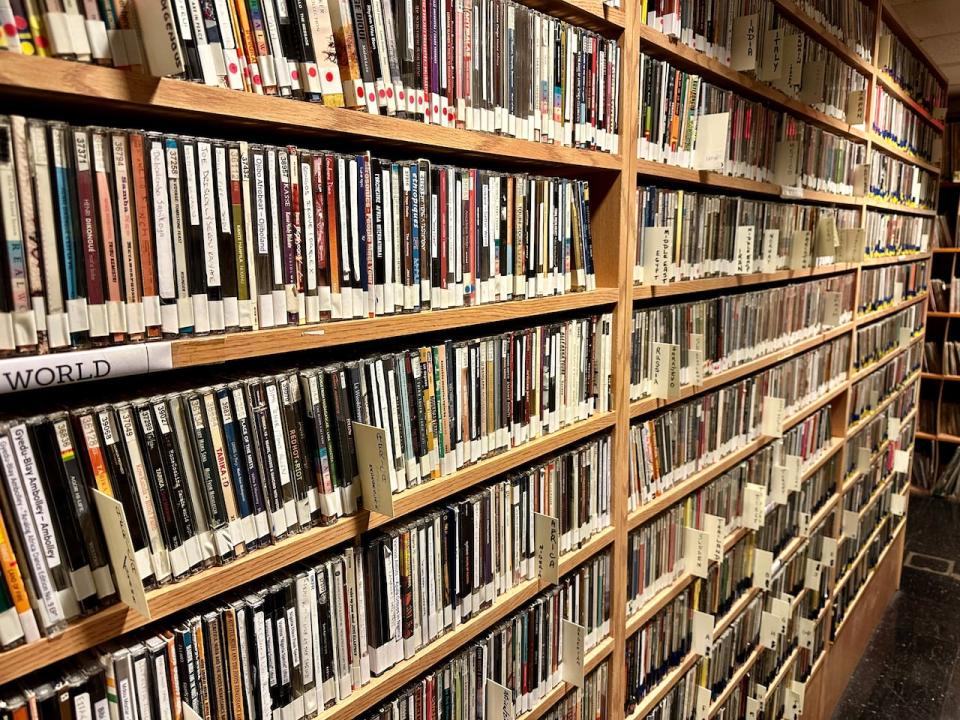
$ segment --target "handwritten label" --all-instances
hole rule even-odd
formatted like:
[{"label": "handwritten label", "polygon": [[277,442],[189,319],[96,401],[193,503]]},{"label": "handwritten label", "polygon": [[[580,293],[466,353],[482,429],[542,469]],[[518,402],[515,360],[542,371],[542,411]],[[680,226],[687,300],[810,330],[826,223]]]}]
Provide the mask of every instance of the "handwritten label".
[{"label": "handwritten label", "polygon": [[584,647],[586,631],[584,626],[564,619],[562,627],[562,647],[563,653],[562,676],[563,681],[582,689],[584,685]]},{"label": "handwritten label", "polygon": [[822,60],[816,60],[805,63],[802,68],[800,92],[799,97],[802,102],[810,105],[814,105],[825,101],[825,84],[826,62]]},{"label": "handwritten label", "polygon": [[866,90],[852,90],[847,95],[845,113],[846,122],[850,125],[859,125],[865,123],[865,114]]},{"label": "handwritten label", "polygon": [[838,254],[838,260],[842,262],[859,263],[863,261],[865,249],[865,228],[845,228],[840,230],[841,244]]},{"label": "handwritten label", "polygon": [[893,471],[901,473],[906,473],[909,471],[910,455],[909,451],[897,449],[894,454]]},{"label": "handwritten label", "polygon": [[783,437],[784,412],[785,402],[783,398],[768,396],[763,397],[761,426],[761,432],[764,436],[771,437]]},{"label": "handwritten label", "polygon": [[136,560],[136,555],[122,503],[93,488],[93,494],[103,532],[105,538],[113,572],[121,599],[127,605],[148,619],[152,619],[142,580],[140,576]]},{"label": "handwritten label", "polygon": [[486,702],[485,711],[485,720],[515,720],[515,710],[511,690],[487,678],[485,685],[485,698]]},{"label": "handwritten label", "polygon": [[872,454],[869,448],[865,447],[860,447],[857,451],[857,472],[862,473],[866,473],[869,469],[872,458]]},{"label": "handwritten label", "polygon": [[934,119],[942,121],[946,119],[947,111],[947,107],[935,107],[932,111],[932,115]]},{"label": "handwritten label", "polygon": [[805,588],[815,591],[819,591],[822,570],[822,566],[820,562],[811,558],[807,558],[806,562],[804,584]]},{"label": "handwritten label", "polygon": [[786,474],[787,489],[791,492],[797,492],[801,490],[802,474],[801,468],[802,466],[802,458],[797,455],[788,455],[784,456],[784,466]]},{"label": "handwritten label", "polygon": [[713,633],[715,625],[715,619],[713,615],[694,610],[692,613],[692,648],[694,652],[706,658],[711,656],[713,644]]},{"label": "handwritten label", "polygon": [[664,399],[671,399],[680,396],[680,349],[678,344],[652,342],[653,357],[652,368],[653,372],[652,393],[655,398]]},{"label": "handwritten label", "polygon": [[702,351],[694,350],[690,349],[688,352],[691,374],[690,380],[692,385],[699,387],[703,385],[704,381],[704,361]]},{"label": "handwritten label", "polygon": [[753,225],[737,226],[735,238],[735,274],[749,274],[754,272],[753,261],[755,227]]},{"label": "handwritten label", "polygon": [[708,574],[709,558],[709,538],[707,533],[687,526],[684,530],[684,564],[686,572],[697,577],[706,578]]},{"label": "handwritten label", "polygon": [[722,561],[724,550],[725,528],[726,524],[725,517],[707,514],[704,517],[704,525],[706,533],[708,537],[707,554],[708,560],[718,563]]},{"label": "handwritten label", "polygon": [[899,330],[899,344],[900,348],[906,348],[910,343],[912,339],[912,329],[908,327],[900,327]]},{"label": "handwritten label", "polygon": [[801,681],[793,680],[790,686],[790,691],[796,697],[796,701],[798,705],[798,713],[802,713],[805,696],[805,691],[806,683]]},{"label": "handwritten label", "polygon": [[697,121],[696,142],[694,153],[694,168],[698,170],[713,171],[722,170],[726,161],[730,114],[726,112],[699,116]]},{"label": "handwritten label", "polygon": [[820,559],[823,566],[833,568],[835,567],[837,551],[837,540],[833,538],[825,537],[822,540],[821,557]]},{"label": "handwritten label", "polygon": [[196,712],[191,705],[188,704],[186,700],[182,700],[182,713],[184,720],[203,720],[201,715]]},{"label": "handwritten label", "polygon": [[788,494],[786,478],[786,467],[779,465],[775,465],[772,469],[771,479],[770,496],[771,501],[777,505],[786,505],[788,498]]},{"label": "handwritten label", "polygon": [[25,357],[15,357],[0,359],[0,394],[9,393],[45,387],[69,385],[83,382],[169,370],[173,368],[170,342],[120,346],[91,350],[84,350]]},{"label": "handwritten label", "polygon": [[758,549],[754,550],[753,581],[753,587],[757,587],[768,591],[771,578],[771,570],[773,562],[773,556],[772,552]]},{"label": "handwritten label", "polygon": [[785,619],[770,612],[762,611],[761,615],[760,630],[760,636],[759,640],[761,645],[766,648],[774,651],[778,648],[780,636],[785,623]]},{"label": "handwritten label", "polygon": [[[776,616],[785,620],[789,618],[791,611],[790,600],[774,597],[769,598],[770,612]],[[785,623],[784,628],[783,633],[785,630]]]},{"label": "handwritten label", "polygon": [[811,236],[810,231],[803,230],[793,232],[791,239],[790,252],[788,260],[788,265],[790,269],[805,269],[811,267],[812,261]]},{"label": "handwritten label", "polygon": [[763,526],[765,518],[766,492],[765,486],[754,483],[747,483],[744,488],[743,513],[743,526],[749,529],[758,530]]},{"label": "handwritten label", "polygon": [[766,229],[763,231],[762,244],[762,251],[760,271],[764,273],[772,273],[777,270],[779,262],[779,229]]},{"label": "handwritten label", "polygon": [[856,540],[859,533],[859,512],[848,510],[843,510],[842,527],[842,532],[843,536]]},{"label": "handwritten label", "polygon": [[390,478],[390,460],[388,456],[386,432],[381,428],[354,421],[353,427],[359,474],[364,507],[371,511],[391,517],[395,516]]},{"label": "handwritten label", "polygon": [[898,305],[902,302],[903,298],[903,283],[899,281],[895,281],[894,285],[893,298],[893,304]]},{"label": "handwritten label", "polygon": [[643,240],[644,256],[643,260],[644,270],[644,282],[651,284],[667,284],[673,281],[674,276],[673,267],[673,228],[669,226],[645,227],[643,233]]},{"label": "handwritten label", "polygon": [[747,71],[757,69],[757,46],[759,17],[758,13],[735,18],[733,22],[733,34],[731,46],[731,66],[738,71]]},{"label": "handwritten label", "polygon": [[824,293],[823,314],[822,322],[825,326],[830,328],[835,327],[839,324],[842,310],[842,294],[839,292],[831,291]]},{"label": "handwritten label", "polygon": [[751,697],[747,697],[746,702],[746,714],[745,716],[746,720],[758,720],[762,709],[762,703],[758,700]]},{"label": "handwritten label", "polygon": [[902,517],[906,511],[906,497],[898,492],[893,492],[890,497],[890,510],[892,514],[897,517]]},{"label": "handwritten label", "polygon": [[815,631],[815,622],[801,616],[797,618],[797,638],[799,646],[808,650],[812,650],[814,645]]},{"label": "handwritten label", "polygon": [[696,720],[708,720],[709,710],[711,704],[712,694],[709,688],[698,685],[696,687]]},{"label": "handwritten label", "polygon": [[796,140],[783,140],[776,143],[774,163],[774,181],[783,187],[792,187],[799,185],[800,151],[800,143]]},{"label": "handwritten label", "polygon": [[809,537],[810,525],[810,514],[805,512],[800,512],[798,519],[798,532],[799,536],[805,538]]},{"label": "handwritten label", "polygon": [[859,164],[854,167],[854,174],[853,191],[855,196],[865,196],[868,190],[870,174],[870,166],[868,162],[863,164]]},{"label": "handwritten label", "polygon": [[894,417],[888,417],[887,428],[887,440],[896,440],[899,438],[901,427],[901,422],[900,418]]},{"label": "handwritten label", "polygon": [[759,80],[766,82],[781,79],[783,71],[783,34],[781,30],[767,30],[764,34],[764,46],[759,66],[757,70],[757,76]]},{"label": "handwritten label", "polygon": [[559,568],[558,523],[557,518],[543,514],[534,512],[534,540],[536,550],[535,554],[539,579],[552,584],[557,584],[559,580]]}]

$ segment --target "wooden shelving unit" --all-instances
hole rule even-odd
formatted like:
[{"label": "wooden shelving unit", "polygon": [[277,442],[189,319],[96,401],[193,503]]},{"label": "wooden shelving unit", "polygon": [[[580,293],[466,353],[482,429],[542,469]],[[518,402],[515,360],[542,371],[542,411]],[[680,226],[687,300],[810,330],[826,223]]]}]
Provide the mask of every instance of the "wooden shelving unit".
[{"label": "wooden shelving unit", "polygon": [[[926,299],[925,292],[897,305],[854,317],[841,325],[683,389],[672,401],[630,400],[630,336],[633,307],[672,303],[702,293],[743,290],[836,275],[852,275],[858,289],[863,267],[931,260],[931,252],[885,256],[806,269],[635,286],[632,279],[637,227],[636,185],[665,183],[712,192],[782,198],[781,186],[637,159],[639,53],[660,56],[717,84],[766,103],[804,121],[886,153],[937,174],[940,168],[897,148],[863,127],[851,126],[669,38],[642,23],[636,2],[624,0],[622,10],[607,9],[599,0],[521,0],[526,4],[619,39],[622,54],[620,154],[613,155],[231,91],[170,79],[158,79],[94,65],[0,53],[0,93],[10,113],[45,113],[69,120],[71,111],[154,129],[189,126],[214,136],[255,131],[315,148],[342,142],[396,157],[424,156],[464,164],[477,163],[590,179],[595,264],[599,289],[588,292],[441,311],[172,341],[171,354],[174,368],[200,367],[401,337],[493,326],[571,313],[614,312],[613,410],[478,463],[455,474],[396,495],[397,517],[408,515],[600,432],[612,434],[611,526],[561,558],[561,572],[570,572],[600,551],[612,552],[610,635],[585,655],[588,672],[607,660],[609,675],[607,718],[624,719],[626,639],[693,580],[685,574],[627,617],[626,573],[628,533],[770,443],[774,438],[760,437],[706,467],[638,509],[628,511],[631,422],[764,369],[837,337],[855,337],[857,329]],[[363,512],[326,527],[319,527],[147,594],[155,621],[356,538],[392,519]],[[836,634],[814,666],[803,720],[828,718],[890,594],[898,585],[904,533],[902,523]],[[544,588],[531,580],[498,597],[494,605],[319,715],[321,720],[356,718],[518,609]],[[120,604],[76,621],[58,636],[0,653],[0,684],[7,683],[145,626],[148,621]],[[802,473],[805,480],[839,456],[834,495],[815,513],[812,523],[829,522],[853,482],[844,476],[850,438],[866,420],[849,423],[852,385],[906,349],[898,348],[868,367],[854,370],[852,352],[844,380],[784,421],[787,429],[829,404],[833,438],[827,450]],[[772,0],[777,9],[867,79],[868,101],[878,82],[935,129],[944,126],[869,63],[806,14],[795,0]],[[863,227],[868,209],[932,217],[937,211],[864,198],[806,190],[792,201],[858,209]],[[661,679],[628,716],[641,720],[700,658],[691,653]],[[533,720],[545,715],[572,688],[561,683],[524,717]],[[711,707],[712,716],[762,652],[755,649]],[[749,589],[717,623],[717,633],[732,622],[759,591]],[[822,622],[829,622],[838,579],[832,575]],[[921,374],[917,371],[867,418],[884,409]],[[797,539],[779,555],[783,562],[804,546]],[[960,438],[919,433],[916,437],[960,444]],[[866,0],[877,12],[876,37],[885,0]],[[793,653],[777,672],[786,679],[797,656]],[[725,539],[730,548],[746,531],[736,529]],[[952,319],[960,314],[928,313],[928,317]],[[836,517],[833,537],[841,531]]]}]

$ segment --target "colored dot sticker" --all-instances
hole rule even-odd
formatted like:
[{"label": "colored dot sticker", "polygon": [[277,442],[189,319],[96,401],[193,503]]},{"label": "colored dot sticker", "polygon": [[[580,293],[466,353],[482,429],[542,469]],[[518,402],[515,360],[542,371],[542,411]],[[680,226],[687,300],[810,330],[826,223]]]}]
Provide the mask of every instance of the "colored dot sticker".
[{"label": "colored dot sticker", "polygon": [[254,75],[253,80],[254,84],[259,85],[261,84],[261,77],[258,73],[257,75]]},{"label": "colored dot sticker", "polygon": [[357,90],[357,94],[359,98],[363,98],[364,94],[362,87],[358,87]]},{"label": "colored dot sticker", "polygon": [[295,81],[299,79],[299,72],[295,70],[294,69],[291,73],[291,79]]},{"label": "colored dot sticker", "polygon": [[312,67],[308,68],[308,76],[312,78],[317,76],[317,72],[316,68]]},{"label": "colored dot sticker", "polygon": [[376,99],[376,97],[374,93],[372,92],[368,94],[368,99],[370,102],[374,102]]},{"label": "colored dot sticker", "polygon": [[231,62],[228,67],[230,74],[237,74],[238,72],[238,67],[236,63]]},{"label": "colored dot sticker", "polygon": [[380,99],[381,99],[385,98],[386,94],[384,90],[382,89],[381,88],[378,92],[378,95]]},{"label": "colored dot sticker", "polygon": [[422,97],[419,97],[418,100],[418,104],[421,105],[425,102],[424,101]]},{"label": "colored dot sticker", "polygon": [[15,20],[16,26],[18,30],[22,31],[26,30],[28,26],[26,18],[22,16],[15,16]]},{"label": "colored dot sticker", "polygon": [[386,91],[386,95],[388,99],[392,99],[394,94],[392,88],[388,88]]},{"label": "colored dot sticker", "polygon": [[331,71],[327,71],[325,75],[325,78],[327,82],[332,82],[334,79],[334,75]]},{"label": "colored dot sticker", "polygon": [[16,35],[17,31],[13,23],[6,23],[3,27],[5,33],[8,37],[12,37]]},{"label": "colored dot sticker", "polygon": [[405,100],[405,94],[403,90],[399,91],[398,96],[400,100]]},{"label": "colored dot sticker", "polygon": [[44,36],[36,36],[34,41],[36,46],[39,48],[43,48],[47,47],[47,42]]}]

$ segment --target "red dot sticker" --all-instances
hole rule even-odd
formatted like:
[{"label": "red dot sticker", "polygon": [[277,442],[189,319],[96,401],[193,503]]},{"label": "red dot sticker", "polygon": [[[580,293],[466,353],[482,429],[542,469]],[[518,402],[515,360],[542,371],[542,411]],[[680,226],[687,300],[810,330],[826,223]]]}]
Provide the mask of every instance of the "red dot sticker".
[{"label": "red dot sticker", "polygon": [[291,73],[291,79],[295,81],[299,79],[299,72],[295,70],[294,69]]},{"label": "red dot sticker", "polygon": [[437,106],[435,104],[433,108],[433,113],[436,114],[439,110]]},{"label": "red dot sticker", "polygon": [[418,100],[418,104],[421,105],[422,105],[424,101],[422,97],[419,97]]},{"label": "red dot sticker", "polygon": [[362,87],[358,87],[357,90],[357,94],[359,98],[363,98],[364,94]]},{"label": "red dot sticker", "polygon": [[399,91],[398,96],[400,100],[404,100],[405,98],[405,94],[403,90]]},{"label": "red dot sticker", "polygon": [[261,83],[261,76],[258,74],[253,76],[253,83],[256,85],[260,85]]},{"label": "red dot sticker", "polygon": [[228,67],[230,74],[237,74],[238,70],[238,67],[236,63],[231,62]]},{"label": "red dot sticker", "polygon": [[368,94],[368,99],[370,102],[374,102],[376,99],[376,97],[374,93],[372,92]]},{"label": "red dot sticker", "polygon": [[317,72],[316,68],[312,67],[308,68],[308,76],[312,78],[317,76]]},{"label": "red dot sticker", "polygon": [[385,98],[386,94],[384,90],[382,89],[381,88],[378,92],[379,98],[381,99]]},{"label": "red dot sticker", "polygon": [[26,18],[22,16],[15,16],[15,21],[17,29],[21,31],[26,30],[28,26]]},{"label": "red dot sticker", "polygon": [[394,94],[392,88],[387,88],[386,93],[386,95],[388,99],[392,99]]},{"label": "red dot sticker", "polygon": [[8,37],[12,37],[16,35],[17,31],[13,23],[6,23],[3,27],[5,33]]},{"label": "red dot sticker", "polygon": [[34,41],[36,46],[39,48],[43,48],[47,47],[47,42],[44,36],[36,36]]},{"label": "red dot sticker", "polygon": [[327,71],[325,75],[325,78],[327,82],[331,82],[334,80],[334,76],[332,72],[328,71]]}]

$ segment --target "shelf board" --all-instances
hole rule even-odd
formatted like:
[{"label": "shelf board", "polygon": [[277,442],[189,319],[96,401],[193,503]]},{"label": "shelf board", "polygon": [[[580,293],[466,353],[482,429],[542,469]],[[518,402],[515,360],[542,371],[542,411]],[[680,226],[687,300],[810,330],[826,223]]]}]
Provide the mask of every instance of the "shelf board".
[{"label": "shelf board", "polygon": [[[885,515],[867,537],[843,574],[837,580],[831,592],[831,597],[836,598],[838,592],[847,582],[851,576],[851,573],[866,555],[874,538],[878,535],[885,525],[891,519],[892,515]],[[849,617],[849,607],[846,616]]]},{"label": "shelf board", "polygon": [[904,254],[879,256],[877,257],[867,257],[862,260],[860,265],[869,267],[874,266],[903,263],[906,262],[928,260],[931,256],[931,252],[918,252]]},{"label": "shelf board", "polygon": [[[707,189],[756,194],[778,198],[782,197],[782,187],[777,184],[744,178],[727,176],[714,172],[683,168],[670,164],[639,159],[636,161],[638,178],[645,179],[649,178],[661,183],[664,180],[696,185]],[[829,193],[804,188],[802,197],[790,198],[790,202],[812,202],[853,207],[861,207],[864,199],[859,196],[852,196]]]},{"label": "shelf board", "polygon": [[596,290],[555,296],[391,316],[327,322],[313,325],[265,329],[242,333],[233,333],[171,341],[174,368],[220,363],[232,360],[382,340],[386,338],[407,336],[541,316],[549,314],[607,306],[618,302],[617,288],[604,288]]},{"label": "shelf board", "polygon": [[764,649],[761,645],[757,645],[745,660],[734,672],[725,686],[716,699],[711,704],[707,713],[707,718],[713,718],[719,711],[739,684],[741,680],[753,667],[756,662],[763,653]]},{"label": "shelf board", "polygon": [[856,323],[858,327],[869,324],[907,308],[928,298],[928,291],[924,291],[914,296],[907,299],[896,305],[891,304],[887,306],[858,317],[856,319]]},{"label": "shelf board", "polygon": [[764,708],[770,701],[774,694],[786,677],[787,672],[791,670],[799,655],[799,647],[795,647],[783,662],[780,668],[777,672],[773,680],[769,683],[767,693],[764,697]]},{"label": "shelf board", "polygon": [[754,273],[741,275],[721,276],[679,281],[661,285],[634,285],[633,296],[634,301],[646,300],[712,291],[730,288],[738,288],[796,280],[803,280],[854,271],[858,265],[850,263],[839,263],[804,269],[787,269],[769,273]]},{"label": "shelf board", "polygon": [[882,401],[877,408],[860,417],[856,422],[848,425],[846,432],[847,439],[850,438],[864,426],[867,421],[885,410],[902,392],[905,389],[921,376],[919,371],[915,371],[906,377],[899,387],[894,389],[889,396]]},{"label": "shelf board", "polygon": [[932,252],[935,254],[941,254],[960,253],[960,247],[936,247],[938,248],[933,248]]},{"label": "shelf board", "polygon": [[[228,564],[207,569],[179,581],[146,592],[152,620],[147,619],[120,602],[76,621],[55,637],[47,638],[0,653],[0,684],[5,684],[28,673],[122,635],[157,619],[165,617],[357,537],[362,533],[388,523],[561,448],[614,425],[614,412],[600,413],[588,420],[474,464],[444,478],[417,486],[394,496],[395,518],[363,511],[341,519],[332,525],[313,528],[261,549],[254,550]],[[561,565],[589,556],[612,541],[613,529],[609,528],[587,541],[584,546],[561,559]]]},{"label": "shelf board", "polygon": [[794,356],[851,332],[854,327],[853,321],[825,331],[813,337],[725,371],[705,378],[701,385],[682,385],[678,396],[670,399],[645,398],[631,404],[631,418],[636,418],[668,407],[715,388],[730,384],[740,379],[789,359]]},{"label": "shelf board", "polygon": [[943,133],[945,127],[943,122],[934,118],[931,112],[922,106],[904,90],[900,86],[895,80],[888,75],[884,71],[877,69],[876,74],[877,80],[887,93],[891,95],[908,107],[912,112],[928,124]]},{"label": "shelf board", "polygon": [[936,175],[940,174],[940,168],[933,163],[911,153],[893,143],[887,139],[871,131],[869,136],[873,146],[883,152],[902,161],[915,165],[920,168]]},{"label": "shelf board", "polygon": [[[777,439],[772,437],[760,436],[735,452],[700,470],[663,493],[652,501],[629,513],[627,517],[627,531],[635,529],[692,492],[698,489],[755,453],[763,447]],[[787,419],[784,425],[784,430],[789,429],[826,405],[848,389],[846,381],[816,401]]]},{"label": "shelf board", "polygon": [[818,42],[825,46],[847,64],[868,78],[874,71],[873,66],[849,47],[840,39],[831,33],[820,23],[811,17],[793,0],[773,0],[777,10]]},{"label": "shelf board", "polygon": [[935,373],[927,372],[922,372],[920,377],[927,379],[933,379],[945,381],[960,381],[960,375],[944,374]]},{"label": "shelf board", "polygon": [[931,311],[927,312],[928,317],[945,318],[949,318],[953,319],[960,318],[960,312]]},{"label": "shelf board", "polygon": [[929,217],[936,217],[937,211],[935,210],[909,206],[887,201],[878,198],[868,197],[864,200],[868,208],[922,216]]},{"label": "shelf board", "polygon": [[580,27],[584,27],[609,36],[616,36],[625,28],[625,13],[623,9],[607,7],[602,0],[523,0],[523,5],[535,8],[551,16],[560,18]]},{"label": "shelf board", "polygon": [[287,134],[284,140],[319,138],[389,146],[412,158],[423,151],[458,158],[470,157],[502,162],[507,158],[516,163],[558,170],[620,170],[621,157],[606,153],[514,139],[493,134],[450,128],[312,103],[212,87],[176,79],[160,78],[79,62],[6,53],[0,54],[0,89],[7,100],[57,102],[96,110],[103,117],[115,112],[132,111],[140,118],[205,122],[216,127],[248,128],[254,125],[276,137]]},{"label": "shelf board", "polygon": [[[575,689],[574,685],[561,681],[558,685],[548,692],[536,706],[527,712],[518,716],[517,720],[537,720],[547,714],[562,698]],[[613,652],[613,637],[606,637],[593,648],[584,654],[584,675],[588,675]]]},{"label": "shelf board", "polygon": [[916,431],[916,437],[921,439],[932,440],[954,444],[960,444],[960,436],[945,433],[931,434],[931,433]]},{"label": "shelf board", "polygon": [[880,366],[885,364],[891,359],[904,352],[916,344],[925,339],[925,335],[919,335],[912,338],[908,344],[904,347],[897,346],[880,358],[859,369],[851,376],[850,380],[851,386],[869,375]]},{"label": "shelf board", "polygon": [[737,71],[715,59],[685,44],[670,38],[658,30],[644,23],[637,26],[642,52],[668,60],[677,67],[697,74],[709,82],[723,87],[768,105],[774,105],[779,109],[812,124],[834,133],[865,144],[867,138],[863,131],[789,96],[783,92],[744,73]]}]

